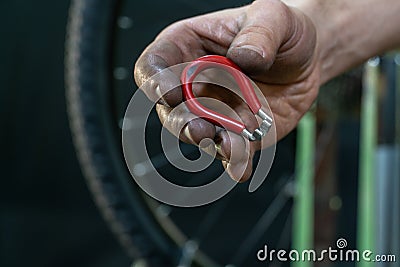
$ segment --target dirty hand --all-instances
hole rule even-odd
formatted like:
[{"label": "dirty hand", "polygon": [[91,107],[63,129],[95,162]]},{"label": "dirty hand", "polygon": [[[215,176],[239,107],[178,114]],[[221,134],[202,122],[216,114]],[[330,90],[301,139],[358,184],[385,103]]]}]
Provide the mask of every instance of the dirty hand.
[{"label": "dirty hand", "polygon": [[[292,8],[277,0],[258,0],[244,7],[225,10],[179,21],[164,29],[145,50],[136,63],[134,73],[136,82],[140,87],[152,76],[164,69],[177,64],[191,61],[207,54],[216,54],[226,56],[232,60],[249,76],[254,80],[268,101],[273,114],[278,139],[282,138],[294,128],[302,116],[310,107],[317,96],[320,79],[315,27],[309,18],[296,8]],[[146,87],[145,93],[152,99],[163,96],[157,105],[157,111],[163,125],[185,142],[197,144],[204,138],[210,138],[215,141],[218,155],[230,176],[237,181],[246,181],[252,174],[252,159],[255,152],[267,145],[261,142],[250,142],[250,148],[244,153],[245,141],[242,136],[232,134],[228,135],[225,130],[220,130],[208,121],[199,118],[193,119],[189,111],[170,114],[174,107],[183,101],[181,89],[177,88],[164,95],[166,86],[161,83],[150,88]],[[197,95],[222,99],[233,108],[251,130],[257,127],[257,122],[246,104],[229,91],[213,86],[203,86],[195,90]],[[235,150],[240,156],[232,160],[231,155],[235,154]]]}]

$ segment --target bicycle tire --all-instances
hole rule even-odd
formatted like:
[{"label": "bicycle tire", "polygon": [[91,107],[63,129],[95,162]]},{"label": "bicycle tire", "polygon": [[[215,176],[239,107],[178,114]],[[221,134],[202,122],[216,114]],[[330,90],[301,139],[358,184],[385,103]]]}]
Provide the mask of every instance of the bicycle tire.
[{"label": "bicycle tire", "polygon": [[[66,94],[67,104],[70,126],[79,161],[88,185],[103,216],[124,248],[133,259],[144,258],[149,266],[171,266],[172,242],[163,232],[159,230],[154,219],[144,207],[143,200],[136,196],[125,192],[129,186],[126,179],[120,179],[127,175],[122,159],[118,162],[119,155],[114,146],[109,146],[115,142],[112,137],[112,133],[107,131],[110,121],[110,113],[104,108],[108,105],[102,105],[106,98],[104,87],[110,83],[109,75],[106,71],[109,59],[108,54],[112,31],[111,22],[115,19],[112,15],[118,7],[117,1],[108,0],[104,1],[89,0],[85,1],[72,1],[66,39],[65,72]],[[95,48],[85,41],[96,39],[98,44]],[[102,111],[101,117],[97,114]]]}]

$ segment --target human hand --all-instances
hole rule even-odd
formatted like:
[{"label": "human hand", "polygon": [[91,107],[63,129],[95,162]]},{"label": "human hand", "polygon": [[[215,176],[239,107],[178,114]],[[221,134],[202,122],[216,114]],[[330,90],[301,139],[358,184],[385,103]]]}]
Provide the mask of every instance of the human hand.
[{"label": "human hand", "polygon": [[[254,80],[267,100],[273,113],[278,139],[282,138],[294,128],[302,116],[309,108],[317,96],[320,80],[318,53],[315,28],[310,19],[297,9],[289,7],[277,0],[258,0],[247,6],[216,12],[180,21],[169,26],[159,34],[153,43],[148,46],[136,63],[134,77],[140,87],[151,77],[163,69],[180,63],[187,62],[208,54],[224,55],[232,60],[248,75]],[[241,136],[232,134],[228,135],[226,131],[220,131],[211,123],[199,118],[193,120],[189,111],[170,114],[174,107],[183,101],[181,89],[177,88],[165,94],[166,85],[156,84],[144,92],[153,100],[163,95],[156,108],[162,124],[185,142],[197,144],[204,138],[212,138],[217,144],[217,151],[224,167],[232,178],[239,181],[245,181],[251,176],[253,154],[267,144],[260,142],[251,142],[247,153],[243,153],[246,141]],[[211,86],[203,86],[196,89],[196,95],[220,99],[229,104],[252,130],[258,126],[256,120],[246,104],[229,91]],[[232,159],[231,155],[236,153],[242,156]]]}]

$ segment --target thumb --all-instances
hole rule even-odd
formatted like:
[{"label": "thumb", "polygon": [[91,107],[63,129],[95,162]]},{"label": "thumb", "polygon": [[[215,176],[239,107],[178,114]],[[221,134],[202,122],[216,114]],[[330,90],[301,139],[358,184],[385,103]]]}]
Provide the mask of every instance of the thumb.
[{"label": "thumb", "polygon": [[273,0],[267,0],[263,1],[255,1],[247,7],[244,17],[239,23],[239,31],[230,46],[227,52],[227,57],[234,61],[243,71],[252,76],[260,76],[266,73],[274,61],[279,49],[289,37],[291,30],[291,11],[286,5],[279,1]]},{"label": "thumb", "polygon": [[222,156],[222,164],[226,171],[233,180],[240,182],[244,182],[248,180],[251,176],[253,171],[253,159],[255,152],[260,149],[258,142],[253,142],[245,141],[243,137],[226,131],[221,131],[219,134],[219,141],[216,147],[218,154]]}]

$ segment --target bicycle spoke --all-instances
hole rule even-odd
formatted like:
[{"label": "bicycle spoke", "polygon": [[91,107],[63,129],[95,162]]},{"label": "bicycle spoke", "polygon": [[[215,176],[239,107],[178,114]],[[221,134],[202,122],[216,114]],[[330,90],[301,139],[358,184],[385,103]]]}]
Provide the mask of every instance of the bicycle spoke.
[{"label": "bicycle spoke", "polygon": [[[277,243],[276,249],[286,248],[289,247],[290,243],[291,234],[290,231],[292,223],[293,207],[294,206],[291,206],[285,221],[284,225],[282,229],[282,233]],[[283,262],[281,261],[277,262],[277,260],[275,257],[271,264],[271,267],[278,267],[282,266]]]},{"label": "bicycle spoke", "polygon": [[178,267],[190,267],[197,250],[198,250],[198,245],[195,241],[191,240],[188,240],[185,244],[182,249],[182,256],[179,264]]},{"label": "bicycle spoke", "polygon": [[287,201],[291,198],[287,192],[287,187],[292,182],[287,182],[282,188],[281,190],[273,200],[269,206],[257,222],[252,230],[239,248],[232,261],[232,262],[240,267],[245,260],[247,256],[251,253],[251,250],[257,243],[262,236],[262,234],[266,232],[269,227],[276,218],[285,205]]},{"label": "bicycle spoke", "polygon": [[194,235],[195,238],[200,246],[201,241],[205,238],[210,231],[212,227],[218,220],[223,214],[223,210],[228,206],[232,199],[234,199],[235,191],[233,191],[229,197],[226,197],[220,200],[215,208],[208,212],[206,217],[202,220],[199,227]]}]

